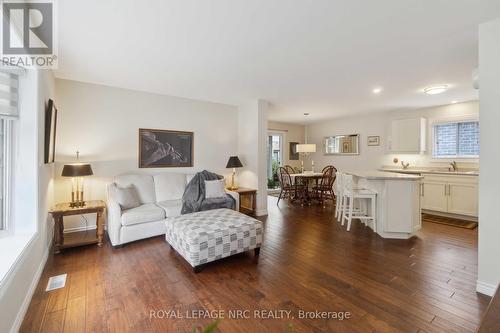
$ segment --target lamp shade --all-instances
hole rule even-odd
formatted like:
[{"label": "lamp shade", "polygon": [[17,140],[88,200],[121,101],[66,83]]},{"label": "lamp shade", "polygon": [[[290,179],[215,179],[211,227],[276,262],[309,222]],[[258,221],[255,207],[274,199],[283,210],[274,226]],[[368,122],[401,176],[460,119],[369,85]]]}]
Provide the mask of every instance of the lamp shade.
[{"label": "lamp shade", "polygon": [[228,161],[226,167],[227,168],[238,168],[243,167],[242,163],[241,162],[238,157],[239,156],[231,156]]},{"label": "lamp shade", "polygon": [[90,164],[65,164],[62,171],[62,176],[65,177],[78,177],[89,176],[93,175],[93,172]]},{"label": "lamp shade", "polygon": [[296,152],[301,153],[312,153],[316,152],[316,144],[298,144],[296,147]]}]

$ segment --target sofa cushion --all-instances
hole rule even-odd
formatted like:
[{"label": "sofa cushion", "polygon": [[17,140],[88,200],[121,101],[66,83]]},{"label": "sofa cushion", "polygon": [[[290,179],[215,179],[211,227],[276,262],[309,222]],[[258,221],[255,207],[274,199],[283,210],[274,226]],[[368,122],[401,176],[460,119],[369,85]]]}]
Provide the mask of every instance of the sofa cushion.
[{"label": "sofa cushion", "polygon": [[128,187],[133,185],[137,191],[141,204],[153,203],[156,201],[155,194],[155,188],[152,176],[144,175],[124,175],[115,177],[115,183],[120,187]]},{"label": "sofa cushion", "polygon": [[160,202],[157,203],[157,205],[164,209],[166,214],[166,218],[176,217],[181,215],[182,203],[182,199],[177,199],[179,200],[168,200]]},{"label": "sofa cushion", "polygon": [[140,199],[135,186],[131,185],[131,186],[123,188],[119,187],[115,187],[116,195],[116,200],[122,209],[125,210],[135,208],[141,205]]},{"label": "sofa cushion", "polygon": [[165,219],[166,215],[165,210],[153,203],[145,204],[138,207],[123,211],[121,217],[121,225],[128,226],[142,223],[153,222]]},{"label": "sofa cushion", "polygon": [[168,173],[164,174],[158,175],[153,176],[154,180],[156,199],[157,202],[161,202],[169,200],[177,200],[182,198],[184,191],[186,187],[186,175],[181,173]]}]

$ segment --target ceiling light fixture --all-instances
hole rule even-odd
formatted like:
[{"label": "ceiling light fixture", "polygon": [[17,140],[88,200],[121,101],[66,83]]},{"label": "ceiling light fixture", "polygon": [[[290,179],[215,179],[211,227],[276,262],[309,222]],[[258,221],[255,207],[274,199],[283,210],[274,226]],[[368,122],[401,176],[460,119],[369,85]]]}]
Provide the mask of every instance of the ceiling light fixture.
[{"label": "ceiling light fixture", "polygon": [[382,88],[378,87],[376,88],[375,88],[372,90],[373,94],[380,94],[382,92]]},{"label": "ceiling light fixture", "polygon": [[451,104],[456,104],[458,102],[454,100],[455,101],[451,101]]},{"label": "ceiling light fixture", "polygon": [[448,85],[438,85],[434,86],[428,87],[424,89],[424,93],[431,95],[440,94],[444,92],[448,89]]}]

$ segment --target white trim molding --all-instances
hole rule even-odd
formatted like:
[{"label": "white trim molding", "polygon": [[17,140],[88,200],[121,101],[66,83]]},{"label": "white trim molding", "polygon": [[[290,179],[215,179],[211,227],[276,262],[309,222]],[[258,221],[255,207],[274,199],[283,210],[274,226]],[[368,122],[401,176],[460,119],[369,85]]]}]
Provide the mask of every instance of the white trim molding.
[{"label": "white trim molding", "polygon": [[20,328],[32,299],[33,296],[46,264],[49,254],[50,248],[47,248],[37,270],[24,300],[13,324],[11,328],[10,333],[14,333],[18,332]]},{"label": "white trim molding", "polygon": [[492,296],[495,294],[497,287],[498,286],[477,280],[476,285],[476,290],[477,292],[488,296]]},{"label": "white trim molding", "polygon": [[261,210],[257,210],[255,214],[257,216],[263,216],[268,215],[268,213],[267,209],[263,209]]}]

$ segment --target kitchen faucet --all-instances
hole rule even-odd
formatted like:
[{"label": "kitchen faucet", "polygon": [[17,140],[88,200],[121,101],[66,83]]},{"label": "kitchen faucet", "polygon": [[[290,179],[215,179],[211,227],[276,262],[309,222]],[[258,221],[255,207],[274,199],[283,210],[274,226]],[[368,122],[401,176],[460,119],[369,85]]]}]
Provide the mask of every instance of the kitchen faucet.
[{"label": "kitchen faucet", "polygon": [[456,161],[453,161],[449,164],[452,166],[448,169],[451,171],[457,171],[458,169]]}]

